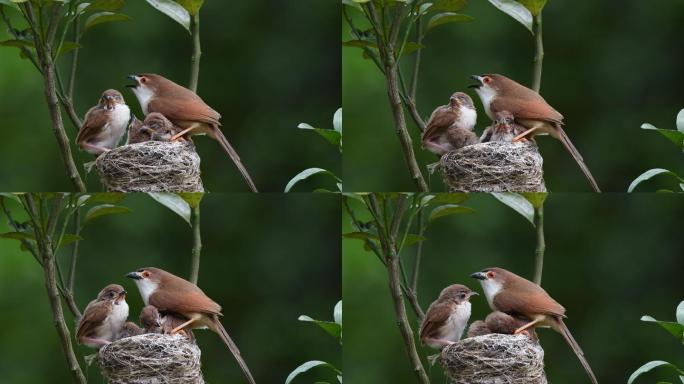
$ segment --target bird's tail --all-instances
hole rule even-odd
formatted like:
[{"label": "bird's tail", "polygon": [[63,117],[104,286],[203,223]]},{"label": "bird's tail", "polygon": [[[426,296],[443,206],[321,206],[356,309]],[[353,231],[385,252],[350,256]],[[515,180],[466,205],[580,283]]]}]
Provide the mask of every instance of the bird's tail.
[{"label": "bird's tail", "polygon": [[589,182],[595,192],[601,192],[598,185],[579,152],[573,144],[565,132],[559,124],[557,128],[559,136],[558,138],[563,144],[568,151],[573,157]]},{"label": "bird's tail", "polygon": [[557,318],[557,330],[564,338],[568,344],[573,350],[587,373],[592,383],[593,384],[598,384],[598,381],[585,357],[583,352],[579,345],[573,337],[569,330],[561,318]]},{"label": "bird's tail", "polygon": [[258,191],[247,170],[242,163],[239,156],[230,144],[227,139],[223,134],[218,127],[214,127],[213,131],[215,138],[220,144],[226,153],[231,159],[234,163],[242,175],[252,192],[258,192]]},{"label": "bird's tail", "polygon": [[256,383],[246,363],[242,357],[240,352],[237,346],[230,337],[225,329],[219,321],[218,316],[214,315],[214,325],[216,329],[213,329],[221,338],[233,355],[244,374],[250,384],[256,384]]}]

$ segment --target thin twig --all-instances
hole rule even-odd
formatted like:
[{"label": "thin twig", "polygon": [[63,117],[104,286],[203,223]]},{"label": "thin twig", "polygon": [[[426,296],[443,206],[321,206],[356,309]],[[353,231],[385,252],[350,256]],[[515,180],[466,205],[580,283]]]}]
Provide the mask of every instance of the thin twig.
[{"label": "thin twig", "polygon": [[535,252],[535,263],[534,282],[539,285],[541,285],[543,271],[544,257],[546,245],[545,243],[544,228],[544,223],[543,204],[539,208],[535,208],[534,213],[534,222],[536,230],[537,242]]},{"label": "thin twig", "polygon": [[200,206],[199,204],[192,209],[192,218],[193,240],[192,258],[191,265],[190,281],[197,285],[200,266],[200,259],[202,246],[200,226]]},{"label": "thin twig", "polygon": [[73,100],[74,91],[79,55],[80,48],[79,47],[81,36],[81,25],[79,16],[77,15],[74,20],[74,40],[76,47],[74,50],[71,64],[69,82],[68,88],[65,95],[68,100]]},{"label": "thin twig", "polygon": [[542,16],[541,12],[536,16],[534,18],[535,48],[534,66],[533,75],[532,89],[539,93],[540,92],[542,72],[544,54],[542,34]]}]

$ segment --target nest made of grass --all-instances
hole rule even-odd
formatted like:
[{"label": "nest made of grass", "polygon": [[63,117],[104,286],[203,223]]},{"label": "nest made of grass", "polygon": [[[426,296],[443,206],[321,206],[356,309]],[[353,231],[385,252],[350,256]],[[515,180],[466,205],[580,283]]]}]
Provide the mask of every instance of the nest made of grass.
[{"label": "nest made of grass", "polygon": [[546,384],[547,382],[544,370],[544,352],[540,345],[525,335],[488,334],[464,339],[443,349],[441,356],[441,361],[447,375],[451,380],[451,384]]},{"label": "nest made of grass", "polygon": [[109,192],[203,192],[203,187],[200,175],[200,158],[191,142],[172,142],[148,141],[145,142],[120,146],[99,156],[95,163],[102,182]]},{"label": "nest made of grass", "polygon": [[532,142],[497,142],[476,143],[447,153],[440,160],[440,166],[445,183],[451,192],[546,192],[543,176],[543,159],[538,150],[537,146]]},{"label": "nest made of grass", "polygon": [[151,333],[120,339],[99,349],[98,363],[108,384],[204,384],[200,362],[201,352],[197,345],[190,342],[181,335],[167,335]]}]

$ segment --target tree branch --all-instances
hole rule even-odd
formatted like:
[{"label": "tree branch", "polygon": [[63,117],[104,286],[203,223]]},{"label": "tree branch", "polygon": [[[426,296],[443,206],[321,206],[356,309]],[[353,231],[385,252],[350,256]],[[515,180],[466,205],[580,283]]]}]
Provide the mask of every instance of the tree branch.
[{"label": "tree branch", "polygon": [[536,16],[534,18],[535,47],[534,67],[533,76],[532,89],[539,93],[541,84],[542,70],[544,54],[542,34],[542,16],[541,12]]},{"label": "tree branch", "polygon": [[534,223],[536,230],[537,239],[537,243],[535,253],[535,265],[534,280],[533,280],[536,284],[541,285],[543,269],[544,257],[545,249],[546,247],[544,233],[544,227],[543,204],[539,208],[535,208],[534,213]]},{"label": "tree branch", "polygon": [[200,266],[200,258],[202,246],[200,226],[200,206],[199,204],[193,208],[192,213],[193,244],[192,255],[192,260],[190,277],[190,281],[197,285]]},{"label": "tree branch", "polygon": [[199,9],[192,18],[191,22],[193,31],[192,33],[193,41],[193,51],[191,59],[191,70],[189,87],[193,92],[197,92],[200,64],[201,53],[200,38],[200,28]]}]

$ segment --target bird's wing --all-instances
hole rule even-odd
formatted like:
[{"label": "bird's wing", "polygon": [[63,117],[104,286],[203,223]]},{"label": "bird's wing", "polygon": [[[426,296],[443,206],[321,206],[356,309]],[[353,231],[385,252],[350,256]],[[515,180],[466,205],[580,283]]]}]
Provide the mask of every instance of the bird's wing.
[{"label": "bird's wing", "polygon": [[196,121],[206,123],[212,125],[220,126],[219,122],[221,115],[216,111],[207,105],[197,96],[193,92],[188,95],[184,93],[184,97],[177,98],[171,97],[156,97],[151,100],[148,106],[148,112],[158,112],[162,114],[172,121]]},{"label": "bird's wing", "polygon": [[[548,295],[542,288],[537,286],[533,283],[524,281],[532,286],[522,285],[505,289],[498,293],[494,298],[493,303],[497,310],[512,315],[518,314],[528,317],[533,314],[540,314],[564,317],[565,312],[565,308]],[[510,289],[514,289],[516,293],[515,295],[510,294]]]},{"label": "bird's wing", "polygon": [[156,290],[150,295],[149,304],[154,306],[161,311],[169,311],[178,313],[191,312],[200,312],[221,315],[221,306],[208,297],[199,287],[179,277],[170,274],[166,278],[170,282]]},{"label": "bird's wing", "polygon": [[427,311],[420,330],[420,338],[422,339],[433,336],[450,316],[453,309],[451,304],[447,303],[439,303],[435,302],[430,305]]},{"label": "bird's wing", "polygon": [[444,105],[446,106],[441,106],[434,110],[427,124],[426,123],[426,128],[422,136],[424,139],[429,138],[436,134],[440,131],[444,130],[451,126],[456,121],[457,115],[451,109],[448,105]]},{"label": "bird's wing", "polygon": [[93,301],[88,304],[79,322],[76,333],[77,338],[89,335],[92,331],[104,321],[111,311],[111,303],[106,301]]},{"label": "bird's wing", "polygon": [[557,124],[562,124],[563,116],[548,104],[544,99],[537,95],[537,97],[524,99],[522,98],[516,98],[498,97],[493,100],[490,107],[492,113],[507,111],[513,114],[516,118],[545,120]]},{"label": "bird's wing", "polygon": [[86,114],[83,122],[76,139],[76,142],[80,142],[88,136],[94,133],[94,131],[98,130],[104,126],[107,122],[109,118],[109,112],[103,108],[95,107],[91,108]]}]

